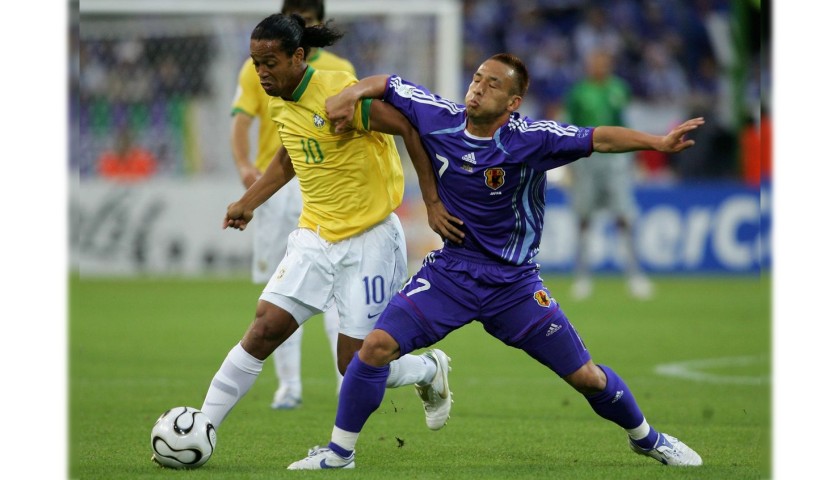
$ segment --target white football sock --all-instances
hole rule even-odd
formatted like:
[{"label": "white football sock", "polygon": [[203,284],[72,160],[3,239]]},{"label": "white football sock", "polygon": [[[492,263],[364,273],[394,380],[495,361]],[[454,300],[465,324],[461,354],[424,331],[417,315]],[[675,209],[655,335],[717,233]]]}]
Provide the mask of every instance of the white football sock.
[{"label": "white football sock", "polygon": [[620,230],[619,234],[619,251],[620,255],[625,261],[625,269],[628,276],[632,277],[640,274],[640,268],[638,260],[633,237],[632,232],[625,230]]},{"label": "white football sock", "polygon": [[574,274],[576,279],[587,279],[591,276],[590,265],[590,254],[592,238],[591,226],[585,230],[581,231],[580,230],[578,235],[575,256]]},{"label": "white football sock", "polygon": [[328,340],[329,345],[334,359],[333,364],[335,371],[337,382],[337,392],[340,391],[341,384],[343,380],[343,377],[338,368],[337,345],[339,330],[339,315],[336,307],[332,305],[324,314],[324,325]]},{"label": "white football sock", "polygon": [[355,450],[355,445],[360,434],[346,431],[334,426],[331,438],[331,442],[334,443],[340,447],[351,452]]},{"label": "white football sock", "polygon": [[238,342],[234,348],[230,351],[212,380],[201,409],[210,419],[217,430],[225,418],[238,401],[250,390],[262,369],[263,362],[250,355]]},{"label": "white football sock", "polygon": [[418,384],[425,385],[431,382],[437,370],[437,363],[425,355],[409,355],[403,356],[389,364],[390,370],[386,384],[386,388],[393,388],[406,385]]},{"label": "white football sock", "polygon": [[302,325],[290,336],[274,351],[272,355],[279,386],[284,388],[293,396],[297,398],[302,398],[301,361],[301,353],[302,343],[303,327]]},{"label": "white football sock", "polygon": [[643,421],[638,427],[630,429],[625,429],[630,437],[635,440],[640,440],[645,438],[650,432],[650,427],[645,418]]}]

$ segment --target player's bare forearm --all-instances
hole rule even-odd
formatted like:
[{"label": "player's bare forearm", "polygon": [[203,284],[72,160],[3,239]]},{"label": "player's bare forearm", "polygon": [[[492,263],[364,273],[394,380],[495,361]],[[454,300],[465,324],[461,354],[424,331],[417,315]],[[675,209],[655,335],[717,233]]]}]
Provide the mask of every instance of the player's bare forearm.
[{"label": "player's bare forearm", "polygon": [[231,125],[231,135],[230,139],[232,156],[243,186],[247,189],[254,183],[259,176],[259,171],[250,160],[250,141],[249,136],[250,128],[253,122],[253,118],[243,113],[239,112],[234,115]]},{"label": "player's bare forearm", "polygon": [[357,100],[364,98],[368,98],[381,99],[384,95],[386,91],[389,75],[376,75],[363,78],[358,83],[347,88],[352,88]]},{"label": "player's bare forearm", "polygon": [[595,129],[593,135],[593,151],[604,153],[617,153],[644,150],[655,150],[666,153],[677,153],[694,145],[694,140],[686,139],[686,134],[702,125],[705,121],[701,116],[687,121],[676,127],[666,135],[662,136],[654,135],[629,128],[613,126],[600,126]]},{"label": "player's bare forearm", "polygon": [[400,135],[403,139],[408,153],[417,174],[422,197],[426,206],[429,224],[432,229],[442,237],[456,243],[461,243],[464,235],[457,227],[464,224],[460,219],[450,215],[443,205],[438,194],[436,180],[431,161],[422,145],[419,134],[407,119],[394,107],[381,101],[373,101],[371,105],[370,120],[370,129],[393,135]]},{"label": "player's bare forearm", "polygon": [[382,101],[375,101],[371,103],[370,122],[370,129],[392,135],[398,135],[403,138],[407,151],[417,173],[423,200],[427,205],[439,201],[434,175],[429,158],[423,147],[418,133],[406,118],[392,106]]},{"label": "player's bare forearm", "polygon": [[431,163],[422,144],[418,133],[412,127],[402,135],[410,158],[417,174],[422,197],[427,210],[428,222],[433,231],[443,238],[458,244],[462,243],[465,234],[457,227],[464,224],[461,220],[449,214],[439,197],[437,189],[437,182]]},{"label": "player's bare forearm", "polygon": [[357,102],[364,98],[371,98],[380,99],[384,96],[389,75],[379,75],[377,76],[367,77],[354,84],[347,87],[336,95],[326,99],[325,104],[325,111],[329,120],[333,125],[337,133],[341,133],[352,129],[352,122]]},{"label": "player's bare forearm", "polygon": [[281,146],[266,169],[263,175],[248,190],[242,198],[246,204],[255,208],[259,206],[286,184],[296,175],[290,158],[286,149]]},{"label": "player's bare forearm", "polygon": [[250,186],[239,200],[229,205],[223,224],[223,228],[235,228],[243,231],[253,217],[253,212],[269,198],[293,178],[295,174],[290,158],[285,148],[281,147],[275,155],[265,172]]}]

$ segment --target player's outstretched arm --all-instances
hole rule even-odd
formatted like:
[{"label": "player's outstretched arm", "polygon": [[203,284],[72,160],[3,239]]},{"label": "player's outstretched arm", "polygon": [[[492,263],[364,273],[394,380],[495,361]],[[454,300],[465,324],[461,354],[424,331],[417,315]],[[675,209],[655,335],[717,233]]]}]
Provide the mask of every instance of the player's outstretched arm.
[{"label": "player's outstretched arm", "polygon": [[655,150],[666,153],[678,153],[694,145],[694,140],[685,139],[685,135],[703,125],[705,121],[701,116],[687,121],[671,130],[667,135],[661,136],[654,135],[624,127],[610,126],[600,126],[595,129],[593,135],[593,145],[594,151],[605,153],[617,153],[641,150]]},{"label": "player's outstretched arm", "polygon": [[223,228],[235,228],[243,231],[252,218],[254,210],[263,203],[287,183],[296,175],[288,153],[285,148],[281,146],[264,173],[248,189],[239,200],[229,205],[223,223]]},{"label": "player's outstretched arm", "polygon": [[385,93],[389,75],[378,75],[364,78],[357,83],[347,87],[337,94],[326,99],[325,106],[325,111],[328,118],[335,128],[336,133],[342,133],[353,129],[352,124],[356,105],[358,101],[364,98],[368,98],[381,99]]},{"label": "player's outstretched arm", "polygon": [[400,135],[403,139],[410,158],[417,174],[422,197],[426,207],[430,228],[444,239],[460,244],[464,236],[463,232],[457,227],[464,224],[460,219],[449,214],[441,201],[437,191],[437,184],[431,161],[421,143],[419,134],[407,119],[394,107],[382,101],[372,101],[371,105],[370,118],[370,129],[393,135]]}]

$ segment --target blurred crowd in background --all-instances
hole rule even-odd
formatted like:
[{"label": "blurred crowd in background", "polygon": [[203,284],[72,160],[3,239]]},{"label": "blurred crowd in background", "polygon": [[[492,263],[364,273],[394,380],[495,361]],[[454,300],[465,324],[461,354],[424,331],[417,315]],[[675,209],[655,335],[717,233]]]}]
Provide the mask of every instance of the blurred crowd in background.
[{"label": "blurred crowd in background", "polygon": [[[771,177],[769,140],[771,128],[770,105],[771,80],[769,3],[760,1],[692,0],[463,0],[463,43],[452,48],[463,48],[463,90],[475,69],[489,55],[509,51],[524,59],[533,80],[523,112],[534,118],[564,119],[564,97],[573,83],[583,77],[583,60],[592,49],[605,49],[614,54],[616,73],[628,83],[641,116],[676,111],[675,118],[703,115],[708,123],[698,134],[698,147],[671,159],[648,151],[637,156],[638,179],[643,182],[725,179],[756,184]],[[196,148],[195,125],[188,119],[192,101],[216,95],[228,102],[233,92],[213,92],[211,59],[226,47],[210,34],[185,28],[178,37],[137,35],[110,39],[80,35],[77,18],[71,29],[71,44],[79,47],[71,54],[71,107],[70,164],[83,178],[100,176],[139,180],[158,175],[178,176],[202,173],[202,169],[192,164],[190,150]],[[372,44],[385,41],[369,21],[338,23],[347,33],[344,40],[330,49],[354,62],[360,77],[385,71],[370,71]],[[217,120],[229,120],[224,111]],[[236,68],[225,73],[234,77]],[[247,39],[240,48],[247,51]]]},{"label": "blurred crowd in background", "polygon": [[665,179],[742,179],[754,183],[759,182],[758,158],[746,158],[753,154],[750,134],[759,127],[761,102],[769,99],[771,84],[769,49],[769,21],[761,22],[761,2],[717,0],[530,0],[511,2],[496,0],[465,0],[464,67],[465,83],[481,60],[499,51],[515,52],[528,65],[532,80],[530,92],[532,116],[562,121],[564,117],[564,99],[572,85],[583,77],[585,59],[593,50],[605,50],[613,55],[616,74],[629,84],[634,99],[649,112],[662,111],[658,108],[678,105],[682,118],[704,116],[708,123],[697,135],[699,140],[696,148],[671,159],[648,151],[638,155],[638,170],[642,181]]}]

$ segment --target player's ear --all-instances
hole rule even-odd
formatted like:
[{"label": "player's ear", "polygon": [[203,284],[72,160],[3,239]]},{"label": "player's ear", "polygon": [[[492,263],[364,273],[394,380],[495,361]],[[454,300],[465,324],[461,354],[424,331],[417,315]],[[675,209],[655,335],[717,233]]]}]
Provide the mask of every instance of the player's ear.
[{"label": "player's ear", "polygon": [[303,47],[299,47],[294,51],[293,56],[295,62],[299,64],[305,61],[305,53]]},{"label": "player's ear", "polygon": [[511,113],[517,110],[521,105],[522,101],[522,97],[518,95],[513,95],[515,96],[512,96],[509,102],[508,109]]}]

